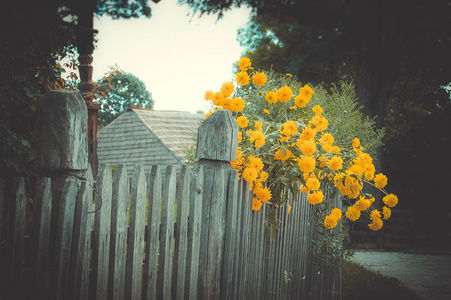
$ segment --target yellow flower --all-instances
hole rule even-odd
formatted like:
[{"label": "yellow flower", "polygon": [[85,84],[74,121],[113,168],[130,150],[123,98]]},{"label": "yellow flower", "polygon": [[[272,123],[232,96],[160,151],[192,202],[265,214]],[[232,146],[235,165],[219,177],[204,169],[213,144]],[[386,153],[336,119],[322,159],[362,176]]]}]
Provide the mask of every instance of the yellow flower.
[{"label": "yellow flower", "polygon": [[336,227],[337,225],[337,218],[336,220],[333,216],[329,215],[325,217],[324,222],[324,226],[329,229],[332,229]]},{"label": "yellow flower", "polygon": [[235,112],[241,112],[245,106],[245,103],[243,99],[239,98],[233,98],[231,102],[230,109]]},{"label": "yellow flower", "polygon": [[312,109],[314,112],[316,116],[321,115],[322,111],[322,109],[320,105],[315,105]]},{"label": "yellow flower", "polygon": [[247,72],[243,71],[242,72],[236,73],[236,79],[235,77],[236,82],[242,86],[244,86],[248,84],[250,80],[250,78]]},{"label": "yellow flower", "polygon": [[381,218],[381,213],[376,209],[375,209],[371,211],[370,215],[370,219],[373,220],[379,218]]},{"label": "yellow flower", "polygon": [[234,86],[232,82],[224,82],[220,90],[224,95],[226,97],[228,97],[232,94],[234,90]]},{"label": "yellow flower", "polygon": [[292,208],[290,204],[288,207],[288,214],[290,214],[291,210],[291,209]]},{"label": "yellow flower", "polygon": [[360,140],[358,138],[354,138],[356,139],[352,140],[352,144],[353,148],[359,148],[360,146]]},{"label": "yellow flower", "polygon": [[292,92],[291,88],[287,86],[285,86],[277,90],[277,99],[281,102],[288,102],[291,98],[293,93]]},{"label": "yellow flower", "polygon": [[286,76],[290,77],[294,76],[292,74],[288,73],[287,72]]},{"label": "yellow flower", "polygon": [[320,136],[322,137],[319,139],[320,144],[324,146],[325,145],[332,146],[333,142],[334,144],[334,139],[332,135],[333,134],[328,133],[324,133]]},{"label": "yellow flower", "polygon": [[306,85],[304,87],[300,88],[299,93],[300,94],[304,95],[308,99],[310,99],[314,93],[313,89],[310,86]]},{"label": "yellow flower", "polygon": [[[281,148],[279,148],[274,155],[274,159],[277,160],[282,160],[284,162],[288,159],[294,156],[290,150],[288,149],[286,149],[282,150]],[[285,150],[285,154],[284,152]]]},{"label": "yellow flower", "polygon": [[296,121],[288,121],[283,124],[283,129],[282,133],[287,136],[289,136],[294,135],[297,131],[297,126],[295,122]]},{"label": "yellow flower", "polygon": [[213,96],[212,101],[214,105],[218,106],[222,106],[224,104],[224,100],[225,98],[223,94],[221,93],[223,92],[217,92],[213,94]]},{"label": "yellow flower", "polygon": [[258,171],[256,168],[252,167],[245,167],[242,173],[242,178],[248,182],[250,183],[256,180],[258,176]]},{"label": "yellow flower", "polygon": [[328,126],[329,123],[328,122],[324,117],[320,116],[314,116],[309,122],[310,124],[315,125],[317,130],[322,131],[326,130]]},{"label": "yellow flower", "polygon": [[261,121],[257,121],[259,122],[255,122],[254,127],[257,131],[262,131],[263,122]]},{"label": "yellow flower", "polygon": [[238,63],[239,69],[242,71],[247,71],[251,65],[251,62],[249,58],[245,56],[241,58]]},{"label": "yellow flower", "polygon": [[310,156],[301,156],[301,157],[298,161],[298,165],[301,172],[306,173],[311,173],[315,168],[316,162],[314,158]]},{"label": "yellow flower", "polygon": [[245,116],[239,116],[236,120],[237,123],[240,128],[244,128],[248,125],[249,121]]},{"label": "yellow flower", "polygon": [[314,191],[319,190],[320,186],[321,186],[320,181],[316,178],[309,178],[306,183],[307,188],[311,191]]},{"label": "yellow flower", "polygon": [[388,180],[386,176],[384,174],[380,173],[376,175],[374,179],[374,183],[377,188],[384,188],[387,184]]},{"label": "yellow flower", "polygon": [[398,198],[397,196],[393,194],[390,194],[386,196],[381,200],[389,207],[392,208],[396,206],[398,202]]},{"label": "yellow flower", "polygon": [[254,168],[259,172],[263,169],[264,165],[260,158],[253,156],[252,155],[249,159],[249,163],[246,164],[246,167],[250,167]]},{"label": "yellow flower", "polygon": [[208,91],[204,94],[204,99],[208,101],[212,100],[213,98],[213,96],[214,92],[210,90]]},{"label": "yellow flower", "polygon": [[368,225],[371,230],[376,231],[380,229],[381,227],[382,229],[383,224],[382,220],[379,218],[375,218],[372,223]]},{"label": "yellow flower", "polygon": [[264,187],[264,188],[255,189],[254,192],[258,199],[262,202],[266,202],[270,200],[272,198],[271,191],[268,187]]},{"label": "yellow flower", "polygon": [[269,176],[267,172],[263,171],[262,170],[259,174],[259,176],[258,180],[261,182],[266,182],[268,178],[268,176]]},{"label": "yellow flower", "polygon": [[343,159],[339,156],[334,156],[329,160],[328,165],[329,169],[333,171],[336,171],[342,168]]},{"label": "yellow flower", "polygon": [[346,216],[349,220],[354,221],[355,221],[360,218],[361,213],[360,210],[356,209],[354,206],[350,206],[347,211],[346,214]]},{"label": "yellow flower", "polygon": [[307,140],[303,141],[301,145],[300,144],[300,149],[303,154],[307,156],[310,156],[314,154],[316,150],[316,147],[315,142],[312,138],[311,140]]},{"label": "yellow flower", "polygon": [[330,215],[334,217],[334,218],[338,220],[339,219],[342,217],[342,213],[341,209],[337,208],[334,208],[331,212],[331,214]]},{"label": "yellow flower", "polygon": [[263,112],[269,115],[271,113],[266,109],[262,110],[265,111]]},{"label": "yellow flower", "polygon": [[361,211],[363,211],[369,208],[371,204],[371,202],[363,197],[360,197],[360,198],[354,205],[355,208]]},{"label": "yellow flower", "polygon": [[262,132],[258,131],[248,131],[248,133],[250,136],[249,140],[253,143],[256,148],[258,148],[264,145],[265,141],[265,137]]},{"label": "yellow flower", "polygon": [[264,85],[267,81],[266,75],[262,72],[263,73],[256,72],[252,77],[252,81],[256,86],[260,86]]},{"label": "yellow flower", "polygon": [[383,208],[383,216],[384,220],[386,220],[390,218],[391,216],[391,209],[385,206]]},{"label": "yellow flower", "polygon": [[242,132],[238,132],[238,136],[237,134],[238,139],[238,143],[240,143],[242,140]]},{"label": "yellow flower", "polygon": [[324,198],[324,195],[322,191],[316,191],[307,195],[307,199],[310,204],[314,205],[318,204],[322,202]]},{"label": "yellow flower", "polygon": [[310,140],[314,138],[316,134],[316,131],[314,130],[309,126],[308,126],[302,131],[301,136],[301,138],[304,140]]},{"label": "yellow flower", "polygon": [[257,211],[261,209],[263,203],[261,203],[263,202],[254,197],[253,199],[252,210]]},{"label": "yellow flower", "polygon": [[268,91],[270,92],[267,92],[265,97],[267,102],[269,103],[273,103],[277,102],[277,96],[276,92],[272,91]]},{"label": "yellow flower", "polygon": [[306,106],[308,103],[310,99],[303,95],[299,94],[295,97],[294,101],[297,106],[301,108]]}]

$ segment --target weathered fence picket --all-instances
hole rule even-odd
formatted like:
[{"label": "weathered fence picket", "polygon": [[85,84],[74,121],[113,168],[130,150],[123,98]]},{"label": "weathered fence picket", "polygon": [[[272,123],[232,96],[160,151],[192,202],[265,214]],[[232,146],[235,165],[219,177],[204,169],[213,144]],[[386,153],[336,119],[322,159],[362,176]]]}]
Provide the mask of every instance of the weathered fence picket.
[{"label": "weathered fence picket", "polygon": [[[101,166],[96,181],[84,174],[91,174],[85,170],[69,170],[55,169],[51,178],[40,177],[34,188],[33,205],[27,206],[25,179],[17,179],[13,191],[7,192],[0,177],[0,247],[4,247],[8,256],[0,261],[12,276],[10,281],[0,281],[0,291],[9,291],[4,299],[23,299],[25,289],[35,299],[112,299],[116,300],[171,299],[341,299],[341,272],[325,272],[313,266],[311,247],[317,233],[312,223],[312,208],[303,195],[293,199],[291,212],[285,207],[279,207],[275,214],[279,226],[274,230],[266,220],[273,207],[265,204],[260,211],[252,212],[252,192],[248,183],[238,179],[237,173],[228,162],[235,159],[237,125],[228,111],[218,111],[209,117],[199,130],[198,164],[193,168],[184,166],[178,176],[173,166],[152,166],[149,179],[145,177],[143,167],[137,166],[130,186],[126,165],[118,165],[114,173],[110,165]],[[79,165],[84,165],[78,158],[83,156],[68,151],[67,155],[76,156]],[[25,236],[29,234],[29,251],[25,251]],[[1,231],[5,227],[13,231],[7,235]],[[27,214],[32,215],[32,223],[28,224]],[[7,215],[12,217],[9,225],[5,220]],[[49,156],[39,161],[42,167]],[[61,162],[72,160],[62,157]]]},{"label": "weathered fence picket", "polygon": [[160,235],[160,240],[158,272],[157,295],[157,299],[171,299],[172,266],[173,244],[174,223],[175,215],[176,179],[176,174],[173,166],[167,166],[165,174],[166,179],[163,183],[162,198],[162,203]]},{"label": "weathered fence picket", "polygon": [[146,201],[147,187],[144,170],[142,166],[136,166],[133,179],[131,191],[130,206],[129,210],[128,243],[126,269],[125,294],[125,299],[141,299],[142,285],[142,272],[144,249]]},{"label": "weathered fence picket", "polygon": [[156,299],[157,291],[158,256],[160,229],[160,214],[162,190],[162,180],[160,168],[159,166],[152,166],[149,185],[149,194],[148,217],[147,226],[146,245],[146,252],[144,269],[143,290],[143,295],[147,296],[147,299]]},{"label": "weathered fence picket", "polygon": [[109,299],[118,300],[124,299],[125,287],[126,258],[127,248],[127,227],[128,215],[129,193],[129,183],[127,175],[127,170],[125,165],[119,165],[116,171],[113,182],[111,221],[110,253],[108,282],[107,289],[98,286],[98,291],[103,291],[103,295],[107,291]]}]

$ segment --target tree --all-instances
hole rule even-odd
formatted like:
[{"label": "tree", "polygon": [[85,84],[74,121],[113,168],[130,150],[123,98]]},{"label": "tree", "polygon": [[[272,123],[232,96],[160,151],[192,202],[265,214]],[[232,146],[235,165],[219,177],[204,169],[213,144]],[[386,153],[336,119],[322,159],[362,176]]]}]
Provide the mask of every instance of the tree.
[{"label": "tree", "polygon": [[74,57],[76,53],[79,33],[88,30],[79,25],[81,15],[87,10],[93,11],[97,15],[109,15],[113,18],[128,18],[141,16],[150,17],[151,11],[146,0],[135,1],[123,0],[68,0],[49,0],[43,1],[25,0],[12,2],[0,10],[0,67],[0,147],[0,176],[10,178],[16,175],[29,175],[32,170],[35,116],[34,112],[37,100],[50,89],[60,88],[65,84],[61,77],[62,69],[56,64],[60,59],[67,55]]},{"label": "tree", "polygon": [[104,126],[109,123],[120,115],[128,110],[132,106],[137,106],[145,108],[153,108],[154,104],[154,100],[152,99],[152,95],[146,88],[145,83],[133,74],[124,72],[121,72],[117,75],[105,78],[103,78],[99,83],[99,89],[105,96],[99,99],[103,109],[99,111],[99,124]]},{"label": "tree", "polygon": [[[246,38],[240,37],[249,46],[254,47],[258,44],[255,56],[259,56],[261,61],[266,63],[265,67],[277,65],[286,72],[290,71],[299,78],[318,83],[322,80],[335,81],[345,76],[355,79],[357,95],[366,115],[376,118],[377,127],[381,128],[387,116],[387,111],[394,88],[398,91],[414,90],[418,93],[409,93],[415,100],[403,99],[396,109],[400,114],[407,114],[411,103],[428,103],[424,108],[425,112],[448,104],[449,98],[441,87],[448,85],[451,72],[451,63],[447,56],[451,47],[451,24],[449,20],[451,8],[446,1],[408,0],[375,0],[367,1],[345,0],[340,1],[328,0],[323,1],[301,0],[296,1],[250,0],[233,1],[211,0],[207,1],[189,0],[180,0],[179,2],[190,6],[195,14],[214,13],[221,17],[222,13],[233,6],[247,5],[253,8],[256,15],[246,29],[240,32],[246,34]],[[255,65],[259,68],[258,59],[254,57]],[[305,78],[305,73],[309,74],[309,79]]]}]

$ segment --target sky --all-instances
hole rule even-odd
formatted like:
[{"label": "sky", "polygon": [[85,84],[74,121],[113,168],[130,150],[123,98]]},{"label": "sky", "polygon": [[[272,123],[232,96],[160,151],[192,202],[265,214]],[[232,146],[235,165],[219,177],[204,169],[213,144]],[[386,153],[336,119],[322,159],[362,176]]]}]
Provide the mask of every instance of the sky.
[{"label": "sky", "polygon": [[152,11],[152,17],[126,20],[112,20],[106,17],[94,19],[94,28],[100,31],[96,36],[98,40],[93,55],[93,80],[99,80],[111,67],[116,65],[122,70],[136,76],[145,83],[155,102],[154,109],[159,110],[177,110],[195,112],[199,110],[208,111],[210,107],[209,103],[203,98],[207,90],[219,91],[222,83],[233,79],[232,66],[240,57],[244,50],[237,41],[237,30],[246,24],[249,19],[250,9],[244,8],[236,9],[226,12],[224,17],[218,21],[216,15],[205,15],[200,18],[196,15],[192,18],[192,11],[186,6],[179,6],[176,0],[163,0],[156,4],[149,1]]}]

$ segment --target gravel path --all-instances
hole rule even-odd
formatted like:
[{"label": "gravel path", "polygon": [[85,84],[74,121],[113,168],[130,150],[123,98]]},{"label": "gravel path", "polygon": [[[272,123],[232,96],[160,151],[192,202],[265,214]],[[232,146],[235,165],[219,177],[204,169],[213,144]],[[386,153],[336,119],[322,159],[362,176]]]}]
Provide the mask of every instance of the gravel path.
[{"label": "gravel path", "polygon": [[360,264],[372,271],[377,271],[384,275],[398,279],[407,287],[417,292],[427,300],[451,300],[451,254],[437,254],[413,253],[373,251],[357,251],[350,260]]}]

